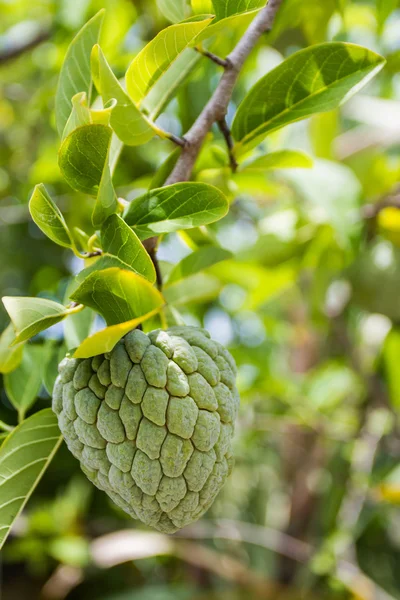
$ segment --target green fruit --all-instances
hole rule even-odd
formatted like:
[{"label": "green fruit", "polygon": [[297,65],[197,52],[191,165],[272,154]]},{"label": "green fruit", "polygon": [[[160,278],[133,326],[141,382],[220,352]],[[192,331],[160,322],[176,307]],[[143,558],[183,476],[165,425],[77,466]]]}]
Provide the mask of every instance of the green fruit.
[{"label": "green fruit", "polygon": [[182,326],[171,328],[167,331],[156,330],[147,335],[136,329],[127,334],[110,353],[83,360],[65,358],[60,364],[53,395],[53,409],[58,417],[59,425],[70,451],[80,462],[82,470],[97,487],[107,493],[115,503],[132,516],[161,531],[171,533],[199,518],[211,505],[223,485],[233,466],[231,445],[240,396],[235,385],[236,366],[230,354],[203,329]]}]

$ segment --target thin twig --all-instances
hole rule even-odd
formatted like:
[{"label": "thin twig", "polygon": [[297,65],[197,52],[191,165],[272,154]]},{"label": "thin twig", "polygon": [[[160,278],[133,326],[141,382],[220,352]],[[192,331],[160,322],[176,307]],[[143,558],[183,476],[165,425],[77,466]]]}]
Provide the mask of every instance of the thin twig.
[{"label": "thin twig", "polygon": [[219,56],[200,47],[195,47],[195,50],[204,56],[208,58],[218,65],[219,66],[223,67],[225,69],[231,68],[231,64],[229,60],[220,58]]},{"label": "thin twig", "polygon": [[50,38],[52,34],[52,30],[47,30],[45,31],[41,31],[33,38],[23,44],[17,44],[3,50],[0,54],[0,65],[3,65],[12,60],[33,49],[42,43]]},{"label": "thin twig", "polygon": [[230,129],[227,123],[225,118],[218,121],[218,126],[225,139],[228,150],[230,163],[231,168],[234,173],[237,171],[238,165],[233,153],[233,147],[234,145]]},{"label": "thin twig", "polygon": [[213,124],[225,118],[230,100],[237,80],[244,63],[262,35],[271,30],[276,14],[282,3],[282,0],[269,0],[268,4],[258,13],[234,49],[227,58],[232,66],[225,71],[213,95],[189,131],[185,136],[186,144],[176,165],[165,184],[172,184],[182,181],[186,181],[190,178],[194,165],[204,141]]}]

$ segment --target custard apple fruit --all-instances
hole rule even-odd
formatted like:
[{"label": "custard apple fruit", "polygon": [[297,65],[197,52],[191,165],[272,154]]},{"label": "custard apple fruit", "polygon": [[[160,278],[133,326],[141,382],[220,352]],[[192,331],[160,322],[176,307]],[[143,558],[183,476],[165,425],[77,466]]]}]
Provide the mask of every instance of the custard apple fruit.
[{"label": "custard apple fruit", "polygon": [[236,366],[230,353],[217,342],[211,340],[208,332],[200,328],[181,326],[146,334],[136,329],[127,334],[110,353],[89,359],[65,359],[61,362],[53,394],[53,409],[58,417],[59,425],[69,449],[80,462],[82,470],[97,487],[107,493],[115,503],[132,516],[161,531],[171,533],[199,518],[211,505],[232,469],[233,461],[231,445],[239,401],[239,396],[235,384]]}]

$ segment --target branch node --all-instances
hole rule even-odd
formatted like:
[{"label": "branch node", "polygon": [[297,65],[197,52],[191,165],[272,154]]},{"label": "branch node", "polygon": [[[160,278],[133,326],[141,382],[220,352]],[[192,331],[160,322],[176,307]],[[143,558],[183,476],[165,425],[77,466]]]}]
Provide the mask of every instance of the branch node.
[{"label": "branch node", "polygon": [[198,46],[194,48],[199,53],[213,61],[213,62],[219,66],[223,67],[225,69],[229,69],[233,66],[232,65],[231,61],[228,59],[223,59],[215,54],[204,49]]}]

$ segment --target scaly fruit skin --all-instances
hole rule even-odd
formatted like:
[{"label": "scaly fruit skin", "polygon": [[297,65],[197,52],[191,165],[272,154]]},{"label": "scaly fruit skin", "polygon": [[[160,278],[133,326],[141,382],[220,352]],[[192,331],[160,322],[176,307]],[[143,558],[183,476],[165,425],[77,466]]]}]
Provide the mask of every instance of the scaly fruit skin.
[{"label": "scaly fruit skin", "polygon": [[82,470],[97,487],[107,493],[115,503],[132,516],[161,531],[171,533],[196,520],[210,507],[233,467],[231,443],[240,398],[235,385],[236,366],[230,353],[217,342],[211,340],[208,332],[200,328],[181,326],[145,334],[139,330],[133,330],[122,339],[110,353],[89,359],[65,359],[61,362],[53,393],[53,410],[57,414],[59,425],[69,449],[80,462]]}]

